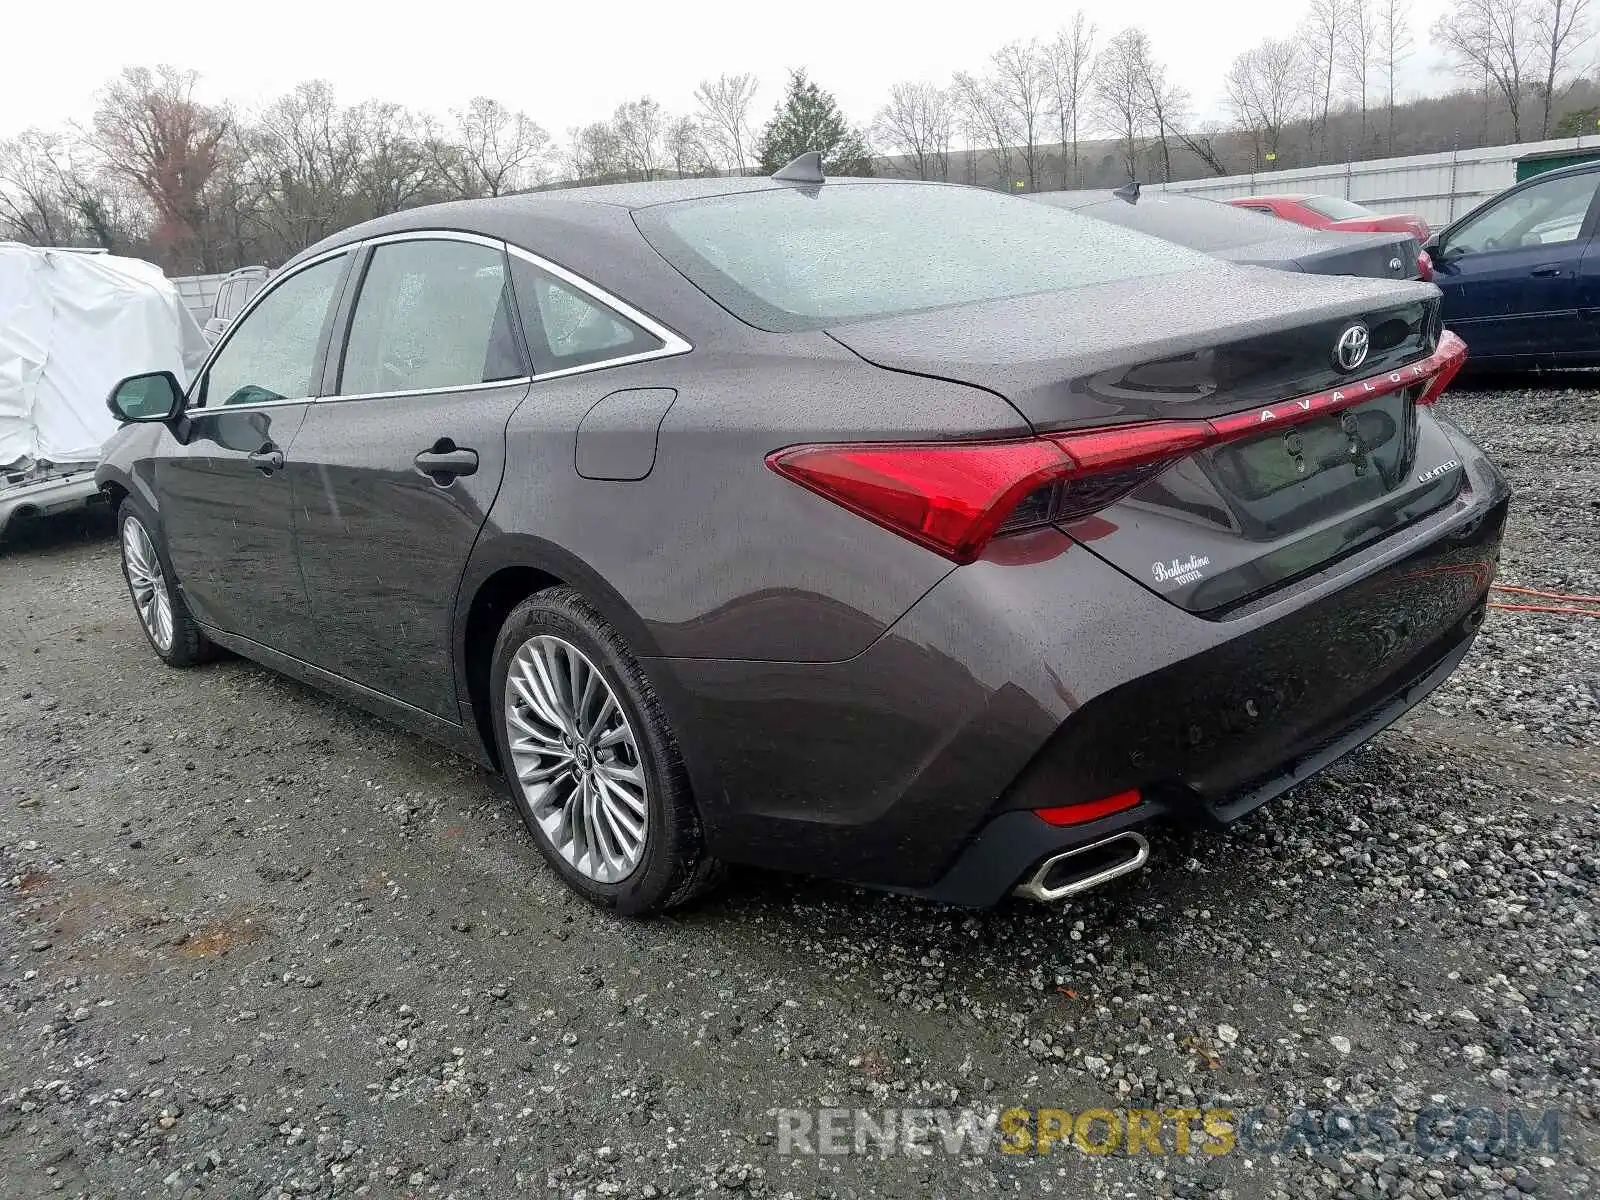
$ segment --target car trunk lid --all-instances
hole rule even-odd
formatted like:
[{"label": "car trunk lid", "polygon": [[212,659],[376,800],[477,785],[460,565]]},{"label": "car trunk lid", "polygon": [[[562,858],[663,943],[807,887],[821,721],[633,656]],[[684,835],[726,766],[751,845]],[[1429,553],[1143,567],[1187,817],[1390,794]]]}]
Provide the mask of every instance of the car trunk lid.
[{"label": "car trunk lid", "polygon": [[1325,275],[1348,275],[1402,280],[1418,278],[1420,245],[1411,234],[1379,233],[1345,233],[1319,237],[1317,247],[1297,256],[1295,262],[1304,272]]},{"label": "car trunk lid", "polygon": [[[1078,431],[1157,421],[1208,422],[1217,433],[1197,450],[1120,480],[1109,491],[1063,504],[1064,491],[1037,501],[1029,511],[1051,513],[1071,536],[1157,594],[1193,612],[1219,613],[1309,573],[1446,503],[1460,486],[1459,462],[1447,434],[1417,404],[1427,380],[1413,364],[1429,359],[1439,338],[1437,293],[1433,288],[1224,270],[1220,272],[1101,286],[849,325],[830,330],[834,337],[877,366],[982,386],[1007,398],[1040,434],[1071,436]],[[1339,359],[1338,345],[1353,329],[1365,334],[1367,353]]]}]

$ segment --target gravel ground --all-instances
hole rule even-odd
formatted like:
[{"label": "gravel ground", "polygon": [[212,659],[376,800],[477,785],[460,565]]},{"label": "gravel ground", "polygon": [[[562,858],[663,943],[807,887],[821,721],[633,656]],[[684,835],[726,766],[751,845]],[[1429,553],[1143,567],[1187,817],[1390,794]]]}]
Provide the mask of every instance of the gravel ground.
[{"label": "gravel ground", "polygon": [[[954,911],[813,881],[744,872],[709,901],[654,924],[618,924],[570,898],[544,867],[492,780],[466,763],[249,663],[233,660],[182,674],[159,667],[134,624],[106,521],[67,521],[37,529],[0,555],[0,1111],[0,1193],[10,1196],[838,1196],[1590,1196],[1600,1189],[1600,941],[1595,924],[1600,806],[1600,622],[1496,611],[1462,670],[1423,708],[1336,767],[1221,835],[1172,832],[1154,839],[1151,869],[1068,907]],[[1010,1106],[1269,1109],[1256,1137],[1229,1152],[1151,1153],[784,1154],[776,1109],[968,1107],[982,1113]],[[1501,582],[1600,594],[1600,392],[1478,389],[1453,397],[1446,409],[1504,464],[1518,490]],[[1298,1111],[1391,1111],[1400,1140],[1279,1136]],[[1516,1150],[1485,1135],[1499,1116],[1467,1116],[1468,1143],[1447,1133],[1472,1108],[1557,1120],[1558,1138]]]}]

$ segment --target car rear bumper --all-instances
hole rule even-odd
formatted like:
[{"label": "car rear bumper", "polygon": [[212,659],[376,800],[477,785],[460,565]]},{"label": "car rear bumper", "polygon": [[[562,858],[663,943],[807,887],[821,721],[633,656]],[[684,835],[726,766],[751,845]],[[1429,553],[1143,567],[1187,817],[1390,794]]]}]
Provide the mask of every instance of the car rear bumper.
[{"label": "car rear bumper", "polygon": [[[1141,790],[1142,800],[1137,806],[1092,822],[1064,827],[1049,825],[1027,808],[1015,808],[992,817],[939,880],[929,887],[898,889],[943,903],[984,906],[998,902],[1038,864],[1050,858],[1162,820],[1207,821],[1221,826],[1237,820],[1339,759],[1385,729],[1445,681],[1469,651],[1484,610],[1481,605],[1458,624],[1443,656],[1391,690],[1345,726],[1312,735],[1257,779],[1249,780],[1234,791],[1207,795],[1179,780]],[[1043,761],[1022,780],[1013,799],[1020,800],[1030,791],[1050,792],[1063,776],[1056,761]]]},{"label": "car rear bumper", "polygon": [[102,498],[94,479],[94,466],[88,465],[74,472],[49,476],[14,486],[0,488],[0,537],[13,518],[28,518],[52,515],[97,502]]},{"label": "car rear bumper", "polygon": [[[667,686],[713,852],[726,859],[844,879],[955,903],[989,904],[1004,896],[1044,857],[1163,817],[1234,821],[1366,740],[1428,694],[1463,658],[1482,619],[1505,518],[1508,491],[1491,465],[1463,439],[1464,489],[1449,505],[1334,565],[1214,621],[1170,605],[1052,528],[1004,540],[983,560],[952,572],[868,649],[844,662],[803,664],[717,660],[656,660]],[[1049,826],[1031,810],[1094,800],[1136,787],[1144,798],[1137,807],[1077,826]]]}]

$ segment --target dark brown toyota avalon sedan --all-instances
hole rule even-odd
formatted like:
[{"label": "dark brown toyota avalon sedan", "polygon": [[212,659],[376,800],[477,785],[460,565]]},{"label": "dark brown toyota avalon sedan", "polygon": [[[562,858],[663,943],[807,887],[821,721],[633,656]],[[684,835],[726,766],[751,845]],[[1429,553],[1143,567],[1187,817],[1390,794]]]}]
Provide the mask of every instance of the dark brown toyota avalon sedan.
[{"label": "dark brown toyota avalon sedan", "polygon": [[1465,358],[1430,285],[1238,268],[1125,228],[999,194],[943,185],[824,179],[808,157],[770,179],[674,181],[465,202],[404,212],[336,234],[288,264],[231,326],[188,388],[166,374],[127,379],[110,399],[126,426],[110,441],[97,478],[117,504],[127,585],[150,644],[170,666],[188,667],[222,646],[333,692],[496,766],[550,865],[583,896],[623,914],[651,913],[696,895],[731,861],[813,873],[960,904],[1066,897],[1142,865],[1149,821],[1237,819],[1365,740],[1437,686],[1464,656],[1482,619],[1508,501],[1502,478],[1432,406]]}]

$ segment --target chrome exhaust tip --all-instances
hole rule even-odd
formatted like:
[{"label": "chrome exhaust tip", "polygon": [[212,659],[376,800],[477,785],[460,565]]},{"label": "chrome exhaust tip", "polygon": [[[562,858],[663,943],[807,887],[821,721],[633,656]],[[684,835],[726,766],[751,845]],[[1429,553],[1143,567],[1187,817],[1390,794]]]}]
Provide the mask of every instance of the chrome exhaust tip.
[{"label": "chrome exhaust tip", "polygon": [[1124,832],[1046,858],[1025,881],[1014,888],[1013,895],[1042,903],[1051,903],[1089,890],[1142,868],[1149,858],[1148,841],[1140,833]]}]

